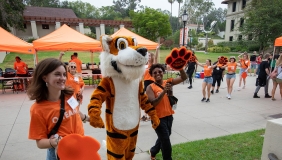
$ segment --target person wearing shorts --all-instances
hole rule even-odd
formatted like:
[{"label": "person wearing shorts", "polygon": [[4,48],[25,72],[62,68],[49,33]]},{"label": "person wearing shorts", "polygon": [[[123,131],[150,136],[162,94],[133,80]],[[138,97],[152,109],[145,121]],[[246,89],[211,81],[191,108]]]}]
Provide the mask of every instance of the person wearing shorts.
[{"label": "person wearing shorts", "polygon": [[[239,74],[239,86],[238,91],[242,90],[241,89],[241,85],[243,79],[244,86],[242,88],[245,89],[246,82],[246,78],[243,78],[242,75],[245,71],[247,74],[250,67],[250,62],[248,54],[245,52],[241,54],[237,57],[240,59],[240,66],[241,68]],[[244,55],[243,56],[243,57],[240,56]]]},{"label": "person wearing shorts", "polygon": [[236,77],[236,71],[237,65],[236,60],[234,56],[232,56],[231,58],[230,56],[229,62],[224,66],[223,66],[224,68],[227,67],[226,81],[227,85],[227,90],[228,94],[225,96],[229,99],[231,99],[231,94],[233,89],[233,85],[235,81]]},{"label": "person wearing shorts", "polygon": [[[212,73],[213,68],[217,66],[215,65],[211,66],[211,60],[209,59],[207,59],[205,64],[201,64],[196,60],[197,65],[198,65],[204,68],[204,79],[202,85],[202,91],[203,97],[201,101],[204,102],[210,102],[210,90],[213,82]],[[206,94],[207,92],[207,96]]]},{"label": "person wearing shorts", "polygon": [[282,54],[280,54],[280,55],[276,62],[276,66],[273,72],[277,73],[275,75],[277,76],[273,77],[272,76],[273,82],[272,97],[273,102],[274,101],[276,100],[275,97],[274,97],[277,86],[279,85],[281,99],[282,101]]},{"label": "person wearing shorts", "polygon": [[256,74],[257,66],[257,53],[255,50],[252,55],[250,57],[250,69],[249,72],[251,77],[252,75],[252,69],[253,71],[253,76],[257,75]]}]

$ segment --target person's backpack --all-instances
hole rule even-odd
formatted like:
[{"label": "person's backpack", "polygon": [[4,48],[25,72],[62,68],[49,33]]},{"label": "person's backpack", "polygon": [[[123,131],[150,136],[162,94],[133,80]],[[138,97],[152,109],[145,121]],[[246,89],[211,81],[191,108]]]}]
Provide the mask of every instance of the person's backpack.
[{"label": "person's backpack", "polygon": [[251,61],[253,62],[256,61],[256,55],[251,55],[250,60]]},{"label": "person's backpack", "polygon": [[14,69],[10,68],[6,68],[5,70],[5,74],[2,76],[5,78],[11,77],[15,77],[16,75],[16,71]]}]

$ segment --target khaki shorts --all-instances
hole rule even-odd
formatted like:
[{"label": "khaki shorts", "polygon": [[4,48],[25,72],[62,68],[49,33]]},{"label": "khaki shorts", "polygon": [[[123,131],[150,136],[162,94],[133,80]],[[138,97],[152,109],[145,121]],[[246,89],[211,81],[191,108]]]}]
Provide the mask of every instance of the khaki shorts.
[{"label": "khaki shorts", "polygon": [[275,82],[280,84],[281,82],[282,84],[282,79],[281,79],[276,78],[272,80],[275,81]]}]

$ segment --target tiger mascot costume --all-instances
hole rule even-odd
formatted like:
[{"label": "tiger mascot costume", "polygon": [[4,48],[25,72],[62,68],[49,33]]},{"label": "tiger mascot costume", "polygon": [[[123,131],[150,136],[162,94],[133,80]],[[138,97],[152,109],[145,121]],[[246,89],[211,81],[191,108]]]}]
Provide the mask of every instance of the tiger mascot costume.
[{"label": "tiger mascot costume", "polygon": [[134,157],[140,119],[141,114],[140,111],[140,106],[151,118],[152,122],[152,126],[155,130],[160,122],[158,117],[157,117],[155,109],[149,102],[145,93],[144,95],[142,78],[148,58],[147,49],[142,47],[137,46],[136,38],[121,36],[111,38],[109,35],[105,35],[100,38],[103,50],[100,55],[102,79],[98,86],[94,91],[91,96],[90,104],[88,106],[88,113],[90,117],[90,125],[96,128],[104,128],[104,123],[101,117],[101,111],[102,103],[106,101],[105,119],[106,123],[106,130],[107,136],[106,140],[107,144],[107,156],[108,160],[130,160]]}]

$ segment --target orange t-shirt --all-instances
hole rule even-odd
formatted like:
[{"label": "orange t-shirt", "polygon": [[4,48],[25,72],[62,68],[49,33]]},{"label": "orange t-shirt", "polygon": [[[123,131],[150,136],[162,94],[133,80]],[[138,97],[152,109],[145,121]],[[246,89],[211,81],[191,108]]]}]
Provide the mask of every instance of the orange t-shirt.
[{"label": "orange t-shirt", "polygon": [[[173,111],[168,98],[167,94],[166,93],[158,105],[155,107],[156,111],[158,117],[161,118],[172,115],[173,113],[174,115],[174,111]],[[154,93],[156,99],[163,91],[163,89],[159,87],[154,83],[153,83],[150,85]],[[164,88],[167,82],[167,80],[163,80],[163,83],[162,85]]]},{"label": "orange t-shirt", "polygon": [[147,80],[155,81],[153,77],[151,76],[149,72],[149,67],[150,69],[151,65],[147,65],[149,66],[145,69],[144,77],[144,81]]},{"label": "orange t-shirt", "polygon": [[85,84],[82,78],[77,76],[75,76],[71,74],[68,72],[67,75],[68,73],[67,77],[68,77],[65,84],[66,86],[71,87],[74,89],[74,93],[75,97],[76,95]]},{"label": "orange t-shirt", "polygon": [[[36,140],[48,138],[47,136],[53,128],[57,122],[59,118],[60,112],[60,100],[56,102],[47,101],[43,101],[39,103],[35,102],[31,107],[30,110],[30,117],[31,117],[30,121],[29,134],[28,138],[31,139]],[[79,114],[79,108],[78,106],[73,110],[66,101],[71,97],[66,95],[65,100],[65,113],[61,124],[58,130],[57,134],[63,137],[70,134],[75,134],[84,135],[84,131],[83,126],[80,115]]]},{"label": "orange t-shirt", "polygon": [[16,74],[26,74],[27,65],[23,62],[21,61],[19,62],[14,62],[14,69],[16,70]]},{"label": "orange t-shirt", "polygon": [[241,68],[245,69],[249,67],[250,65],[250,60],[240,59]]},{"label": "orange t-shirt", "polygon": [[77,59],[79,58],[75,58],[69,62],[75,62],[76,64],[76,68],[78,73],[82,73],[82,67],[81,69],[82,64],[81,60]]},{"label": "orange t-shirt", "polygon": [[209,69],[209,66],[205,65],[204,66],[204,76],[207,77],[212,76],[212,70],[214,70],[210,67]]},{"label": "orange t-shirt", "polygon": [[228,62],[227,67],[228,73],[231,72],[236,72],[237,63],[233,62],[234,63]]}]

